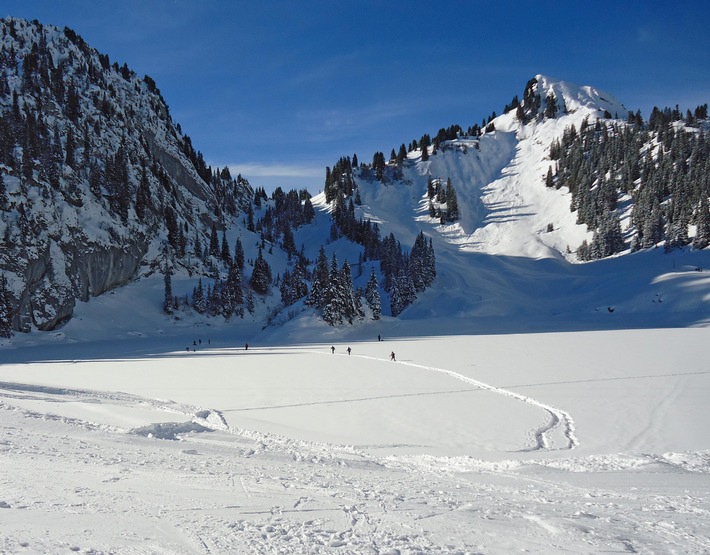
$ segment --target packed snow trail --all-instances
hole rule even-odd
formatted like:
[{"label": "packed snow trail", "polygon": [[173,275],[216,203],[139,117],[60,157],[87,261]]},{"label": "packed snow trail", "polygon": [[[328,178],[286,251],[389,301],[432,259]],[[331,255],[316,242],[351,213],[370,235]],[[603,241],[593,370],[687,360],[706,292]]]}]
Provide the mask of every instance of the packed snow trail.
[{"label": "packed snow trail", "polygon": [[[536,444],[531,450],[547,450],[551,449],[549,434],[561,424],[564,426],[563,432],[567,442],[565,449],[573,449],[579,446],[579,441],[575,433],[574,421],[568,412],[557,408],[532,398],[504,389],[487,384],[450,370],[417,364],[405,361],[396,361],[397,364],[409,366],[429,371],[438,372],[475,386],[483,390],[506,396],[543,409],[550,414],[551,420],[548,424],[538,429],[534,433]],[[384,359],[363,355],[353,355],[361,358],[383,362],[389,362]],[[323,354],[317,350],[313,353]]]}]

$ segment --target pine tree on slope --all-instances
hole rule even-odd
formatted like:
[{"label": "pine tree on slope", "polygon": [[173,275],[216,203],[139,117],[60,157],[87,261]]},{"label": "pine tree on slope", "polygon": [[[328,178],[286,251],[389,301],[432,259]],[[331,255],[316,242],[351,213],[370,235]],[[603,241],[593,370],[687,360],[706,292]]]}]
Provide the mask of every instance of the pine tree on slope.
[{"label": "pine tree on slope", "polygon": [[174,300],[172,292],[171,272],[170,268],[166,265],[164,276],[164,282],[165,294],[164,299],[163,312],[167,314],[172,314],[174,309]]},{"label": "pine tree on slope", "polygon": [[250,281],[251,286],[255,292],[263,295],[267,293],[272,276],[270,267],[263,257],[262,249],[259,248],[257,259],[255,260],[254,267]]},{"label": "pine tree on slope", "polygon": [[7,284],[7,279],[3,273],[0,277],[0,337],[10,337],[12,334],[12,303]]},{"label": "pine tree on slope", "polygon": [[374,266],[371,271],[371,274],[366,287],[365,294],[365,299],[372,313],[373,320],[379,320],[381,315],[381,300],[378,289],[378,284],[374,268]]}]

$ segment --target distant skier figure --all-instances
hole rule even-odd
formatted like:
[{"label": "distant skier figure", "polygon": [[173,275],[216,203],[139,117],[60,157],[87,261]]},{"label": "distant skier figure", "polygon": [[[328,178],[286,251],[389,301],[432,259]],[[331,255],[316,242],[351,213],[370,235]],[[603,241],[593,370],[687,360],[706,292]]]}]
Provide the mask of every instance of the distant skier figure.
[{"label": "distant skier figure", "polygon": [[351,348],[349,347],[348,346],[347,351],[348,355],[352,354],[351,353]]},{"label": "distant skier figure", "polygon": [[390,360],[392,361],[396,361],[395,354],[393,350],[390,355]]},{"label": "distant skier figure", "polygon": [[245,343],[245,351],[248,350],[249,347],[248,343]]},{"label": "distant skier figure", "polygon": [[333,346],[331,346],[331,352],[333,355],[335,351],[335,347]]},{"label": "distant skier figure", "polygon": [[378,342],[382,341],[381,336],[382,335],[378,335]]}]

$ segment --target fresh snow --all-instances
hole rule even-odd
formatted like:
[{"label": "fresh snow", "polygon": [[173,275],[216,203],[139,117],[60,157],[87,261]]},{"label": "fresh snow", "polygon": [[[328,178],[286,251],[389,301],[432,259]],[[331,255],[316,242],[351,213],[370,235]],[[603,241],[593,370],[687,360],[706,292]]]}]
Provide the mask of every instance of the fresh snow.
[{"label": "fresh snow", "polygon": [[[363,204],[355,209],[410,248],[419,229],[434,241],[438,272],[436,282],[398,317],[330,328],[300,303],[273,317],[277,325],[261,328],[278,300],[278,291],[257,300],[256,315],[224,321],[179,310],[172,318],[162,314],[163,276],[153,273],[76,307],[73,319],[56,332],[23,334],[0,340],[0,553],[375,553],[710,553],[710,372],[707,366],[710,252],[650,250],[581,265],[571,253],[588,234],[570,213],[568,194],[544,188],[549,143],[567,126],[606,110],[623,118],[627,112],[608,94],[538,76],[538,86],[564,97],[567,115],[522,127],[509,113],[495,119],[495,132],[450,142],[426,163],[414,152],[403,168],[403,180],[378,185],[356,176]],[[426,185],[428,177],[453,181],[463,217],[447,226],[428,218]],[[313,198],[317,222],[296,231],[296,241],[313,260],[330,226],[323,194]],[[325,244],[326,253],[351,264],[356,284],[364,287],[371,263],[357,264],[361,248],[343,239]],[[226,231],[231,248],[241,236],[248,259],[256,256],[258,240],[235,221]],[[190,294],[198,278],[177,268],[172,282],[175,295]],[[285,254],[264,252],[276,274],[287,266]]]}]

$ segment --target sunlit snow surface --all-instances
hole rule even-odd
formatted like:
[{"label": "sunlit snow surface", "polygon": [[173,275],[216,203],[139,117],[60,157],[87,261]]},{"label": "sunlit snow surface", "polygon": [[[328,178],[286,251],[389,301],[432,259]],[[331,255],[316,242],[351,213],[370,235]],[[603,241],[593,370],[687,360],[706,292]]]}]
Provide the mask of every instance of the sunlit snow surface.
[{"label": "sunlit snow surface", "polygon": [[454,336],[331,343],[291,347],[272,345],[235,346],[226,329],[193,336],[203,344],[187,352],[184,338],[123,340],[110,345],[125,355],[104,358],[98,346],[91,357],[66,358],[71,349],[66,342],[18,351],[43,355],[44,361],[0,365],[0,545],[4,552],[59,553],[444,553],[578,552],[699,553],[710,551],[710,375],[705,354],[710,332],[706,327],[670,330]]}]

